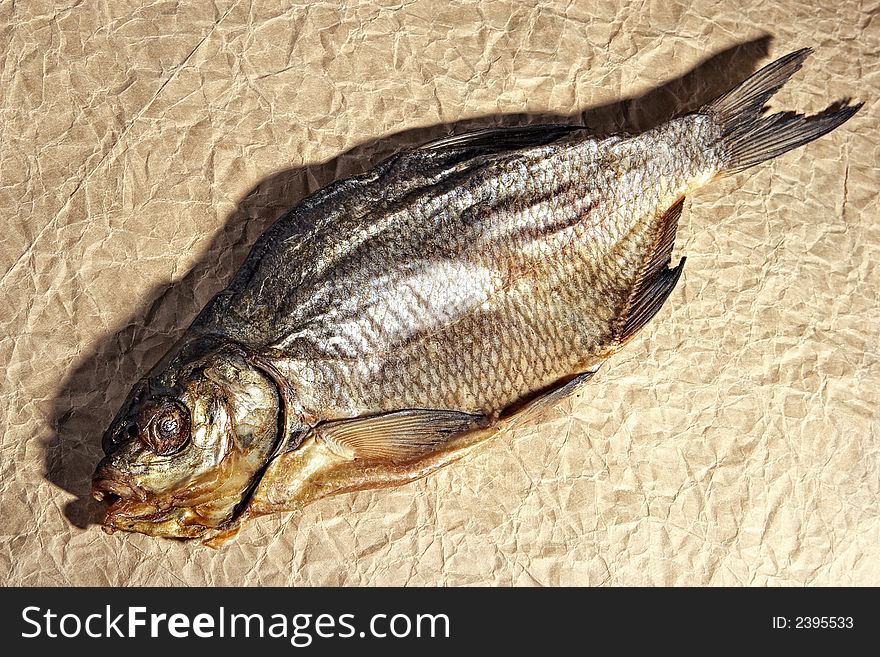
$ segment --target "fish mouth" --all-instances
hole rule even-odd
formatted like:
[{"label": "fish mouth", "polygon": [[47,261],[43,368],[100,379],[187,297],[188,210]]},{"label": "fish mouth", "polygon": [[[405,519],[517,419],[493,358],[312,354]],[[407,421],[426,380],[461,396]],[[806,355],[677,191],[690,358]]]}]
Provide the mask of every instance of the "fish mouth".
[{"label": "fish mouth", "polygon": [[200,518],[190,509],[182,507],[160,508],[148,502],[144,503],[120,498],[113,502],[109,508],[102,524],[102,529],[109,534],[119,531],[134,532],[152,536],[186,539],[201,538],[212,529],[199,522]]},{"label": "fish mouth", "polygon": [[163,504],[155,495],[151,495],[105,459],[97,468],[92,480],[92,495],[94,499],[110,503],[102,523],[102,529],[109,534],[119,530],[173,538],[200,538],[210,529],[199,522],[200,518],[191,509]]},{"label": "fish mouth", "polygon": [[148,497],[146,492],[121,471],[116,468],[105,459],[98,466],[92,479],[92,497],[100,502],[109,499],[112,503],[115,498],[126,500],[137,500],[141,502],[146,502]]}]

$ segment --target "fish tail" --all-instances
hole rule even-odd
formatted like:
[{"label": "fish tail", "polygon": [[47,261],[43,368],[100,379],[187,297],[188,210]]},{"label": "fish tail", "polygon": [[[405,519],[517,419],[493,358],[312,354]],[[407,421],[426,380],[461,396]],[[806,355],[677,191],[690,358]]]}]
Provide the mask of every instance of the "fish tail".
[{"label": "fish tail", "polygon": [[808,143],[824,135],[848,120],[862,107],[863,103],[851,105],[847,102],[837,102],[818,114],[810,116],[789,112],[781,112],[762,118],[761,113],[766,103],[800,68],[812,49],[805,48],[789,54],[764,67],[738,86],[704,107],[702,111],[716,119],[721,130],[722,168],[723,173],[738,172]]}]

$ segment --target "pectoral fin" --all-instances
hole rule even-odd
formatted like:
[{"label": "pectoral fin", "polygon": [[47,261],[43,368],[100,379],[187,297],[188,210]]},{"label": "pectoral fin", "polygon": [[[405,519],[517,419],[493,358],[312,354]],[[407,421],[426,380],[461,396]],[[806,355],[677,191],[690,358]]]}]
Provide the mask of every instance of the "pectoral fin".
[{"label": "pectoral fin", "polygon": [[470,430],[485,426],[488,422],[485,417],[455,411],[412,409],[380,415],[327,422],[315,428],[316,439],[325,444],[335,453],[346,458],[379,460],[401,463],[411,461],[433,452],[442,450],[454,437]]}]

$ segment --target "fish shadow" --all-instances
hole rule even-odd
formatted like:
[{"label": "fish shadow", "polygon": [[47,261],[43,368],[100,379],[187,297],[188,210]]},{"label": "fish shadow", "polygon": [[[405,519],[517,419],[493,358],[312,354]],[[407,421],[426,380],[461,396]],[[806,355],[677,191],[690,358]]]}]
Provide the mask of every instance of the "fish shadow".
[{"label": "fish shadow", "polygon": [[279,216],[313,192],[335,180],[362,173],[393,153],[434,139],[482,128],[547,123],[580,124],[599,134],[645,131],[683,112],[694,110],[744,80],[768,54],[771,36],[763,36],[715,54],[685,74],[636,97],[631,97],[571,114],[544,114],[524,113],[486,116],[407,130],[367,141],[324,163],[286,169],[264,179],[243,198],[213,238],[203,256],[182,279],[153,287],[140,309],[88,348],[87,352],[67,373],[52,403],[50,419],[52,432],[45,442],[45,478],[76,497],[64,507],[65,517],[80,529],[100,521],[106,506],[90,498],[90,478],[102,455],[100,439],[133,384],[178,340],[206,302],[225,286],[242,263],[254,242]]}]

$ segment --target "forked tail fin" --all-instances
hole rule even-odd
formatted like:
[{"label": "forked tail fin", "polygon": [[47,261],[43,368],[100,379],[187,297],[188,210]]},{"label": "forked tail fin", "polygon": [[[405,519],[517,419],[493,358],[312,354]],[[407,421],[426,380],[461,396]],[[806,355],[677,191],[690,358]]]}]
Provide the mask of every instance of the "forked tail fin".
[{"label": "forked tail fin", "polygon": [[721,128],[724,160],[723,171],[730,173],[740,171],[810,142],[831,131],[849,119],[862,107],[863,103],[854,104],[836,103],[818,114],[806,117],[792,112],[782,112],[761,118],[761,112],[769,98],[778,91],[801,66],[812,50],[804,48],[783,57],[764,67],[732,90],[705,106],[701,112],[713,116]]}]

